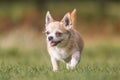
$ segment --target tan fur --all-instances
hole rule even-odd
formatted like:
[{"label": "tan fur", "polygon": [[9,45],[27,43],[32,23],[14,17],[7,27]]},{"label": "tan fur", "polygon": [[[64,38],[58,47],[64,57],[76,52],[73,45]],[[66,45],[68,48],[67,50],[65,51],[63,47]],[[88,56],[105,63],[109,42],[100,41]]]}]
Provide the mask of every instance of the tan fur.
[{"label": "tan fur", "polygon": [[79,32],[74,29],[71,29],[71,36],[69,42],[67,46],[70,51],[72,49],[70,48],[76,47],[76,49],[80,51],[81,52],[82,52],[84,45],[83,39],[82,38]]},{"label": "tan fur", "polygon": [[76,25],[76,9],[74,9],[71,14],[72,25],[74,25],[71,27],[75,27]]},{"label": "tan fur", "polygon": [[[55,40],[63,40],[60,43],[55,46],[51,46],[50,42],[52,41],[47,40],[47,43],[48,51],[51,57],[51,61],[53,66],[53,71],[59,70],[58,69],[58,61],[62,61],[66,63],[67,69],[74,69],[77,65],[78,64],[81,57],[81,54],[84,46],[84,42],[79,32],[74,29],[75,23],[76,10],[72,10],[74,11],[70,14],[71,13],[67,13],[64,17],[60,22],[58,21],[54,21],[50,22],[50,23],[48,22],[52,20],[53,20],[53,19],[50,14],[51,13],[47,13],[46,17],[48,17],[52,19],[50,20],[45,20],[47,21],[45,22],[50,24],[46,24],[47,25],[46,27],[46,31],[49,31],[50,33],[51,34],[47,35],[47,39],[50,36],[55,37]],[[62,37],[61,35],[60,39],[55,36],[55,32],[56,32],[58,31],[62,32]]]}]

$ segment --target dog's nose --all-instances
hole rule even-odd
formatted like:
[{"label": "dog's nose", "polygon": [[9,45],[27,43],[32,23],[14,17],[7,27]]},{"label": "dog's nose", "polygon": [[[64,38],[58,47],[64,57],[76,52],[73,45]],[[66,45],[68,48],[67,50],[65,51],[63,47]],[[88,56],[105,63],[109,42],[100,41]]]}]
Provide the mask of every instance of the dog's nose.
[{"label": "dog's nose", "polygon": [[53,38],[54,37],[50,36],[48,38],[49,41],[53,40]]}]

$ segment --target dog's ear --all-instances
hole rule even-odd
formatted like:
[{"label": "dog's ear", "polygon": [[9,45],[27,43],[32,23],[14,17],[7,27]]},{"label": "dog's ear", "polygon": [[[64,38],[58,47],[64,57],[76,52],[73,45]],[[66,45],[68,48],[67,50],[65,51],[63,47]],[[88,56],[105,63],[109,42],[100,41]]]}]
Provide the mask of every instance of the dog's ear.
[{"label": "dog's ear", "polygon": [[71,15],[72,27],[75,27],[76,23],[76,9],[74,9],[71,13]]},{"label": "dog's ear", "polygon": [[70,28],[71,30],[72,25],[71,27],[72,23],[70,13],[69,13],[65,14],[65,15],[62,20],[61,22],[63,22],[65,28],[69,30]]},{"label": "dog's ear", "polygon": [[49,23],[54,21],[49,11],[46,13],[46,25],[45,23],[46,27]]}]

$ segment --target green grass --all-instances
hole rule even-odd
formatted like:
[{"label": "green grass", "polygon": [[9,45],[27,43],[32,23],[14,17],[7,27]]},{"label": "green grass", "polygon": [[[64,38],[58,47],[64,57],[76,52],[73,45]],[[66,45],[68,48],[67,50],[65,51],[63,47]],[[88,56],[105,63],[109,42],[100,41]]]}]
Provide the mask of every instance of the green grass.
[{"label": "green grass", "polygon": [[20,49],[16,47],[7,49],[0,49],[0,80],[120,80],[120,60],[119,55],[120,57],[120,47],[119,45],[115,45],[108,43],[99,43],[95,45],[86,44],[86,46],[83,52],[82,59],[76,70],[66,70],[65,65],[61,63],[60,66],[60,70],[57,72],[53,72],[51,68],[50,58],[45,47],[36,48],[32,50],[20,50]]}]

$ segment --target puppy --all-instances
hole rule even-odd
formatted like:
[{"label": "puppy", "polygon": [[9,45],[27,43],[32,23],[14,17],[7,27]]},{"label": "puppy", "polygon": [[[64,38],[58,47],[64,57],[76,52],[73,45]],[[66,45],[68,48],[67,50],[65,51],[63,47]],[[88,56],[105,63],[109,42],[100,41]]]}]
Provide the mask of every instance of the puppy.
[{"label": "puppy", "polygon": [[46,25],[46,29],[45,33],[46,31],[47,41],[47,45],[48,51],[50,55],[53,68],[53,71],[57,71],[58,69],[58,62],[61,61],[65,63],[66,63],[66,68],[68,69],[72,69],[76,68],[77,65],[80,61],[82,51],[84,46],[84,42],[81,36],[78,31],[77,31],[74,29],[75,25],[75,19],[76,13],[76,9],[74,9],[71,14],[69,12],[65,14],[65,15],[61,21],[57,21],[53,19],[49,11],[47,12],[46,17],[46,22],[45,27]]}]

